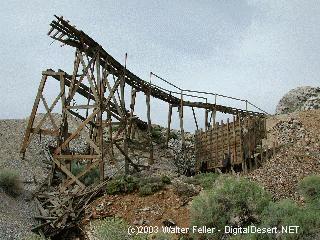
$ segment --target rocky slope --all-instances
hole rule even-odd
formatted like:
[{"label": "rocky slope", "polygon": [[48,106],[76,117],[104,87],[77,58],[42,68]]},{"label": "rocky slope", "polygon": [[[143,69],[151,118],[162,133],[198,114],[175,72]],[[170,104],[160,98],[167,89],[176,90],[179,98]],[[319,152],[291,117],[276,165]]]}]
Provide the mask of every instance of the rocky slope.
[{"label": "rocky slope", "polygon": [[41,144],[36,137],[31,143],[26,154],[25,159],[21,159],[19,152],[26,124],[26,120],[0,120],[0,145],[0,169],[3,170],[7,169],[16,171],[19,175],[23,186],[22,194],[16,198],[11,197],[0,190],[0,239],[22,239],[27,236],[34,224],[37,224],[33,217],[37,214],[37,211],[34,203],[32,199],[32,193],[36,190],[40,183],[44,181],[48,173],[47,165],[43,162],[44,156],[41,148]]},{"label": "rocky slope", "polygon": [[303,87],[298,87],[289,91],[287,94],[285,94],[279,102],[276,108],[276,114],[281,114],[290,113],[296,111],[308,110],[315,109],[319,109],[320,107],[320,87],[315,87],[305,86]]},{"label": "rocky slope", "polygon": [[320,174],[320,110],[310,110],[308,111],[295,112],[288,114],[278,115],[271,117],[267,120],[268,138],[270,142],[275,141],[279,143],[279,149],[275,156],[263,163],[262,167],[249,173],[249,178],[260,183],[273,194],[275,199],[286,198],[291,198],[299,200],[299,196],[297,193],[297,183],[304,177],[311,174]]}]

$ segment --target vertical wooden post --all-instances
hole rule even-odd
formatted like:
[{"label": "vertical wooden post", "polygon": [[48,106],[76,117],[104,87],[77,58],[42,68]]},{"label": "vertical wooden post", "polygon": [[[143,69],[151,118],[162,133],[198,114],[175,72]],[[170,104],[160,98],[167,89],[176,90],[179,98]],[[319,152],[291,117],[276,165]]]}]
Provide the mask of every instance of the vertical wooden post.
[{"label": "vertical wooden post", "polygon": [[[60,79],[60,89],[61,95],[62,113],[62,119],[60,135],[59,140],[59,147],[68,137],[68,122],[67,115],[66,110],[67,112],[66,105],[65,87],[64,80],[64,75],[62,72],[59,77]],[[64,154],[68,152],[70,150],[68,149],[69,143],[66,147],[62,147],[61,149],[61,153]],[[71,162],[70,160],[66,160],[66,164],[65,165],[68,170],[71,171]]]},{"label": "vertical wooden post", "polygon": [[[109,109],[108,108],[107,110],[108,127],[109,140],[110,140],[109,146],[110,158],[111,158],[110,163],[114,164],[112,163],[116,162],[114,160],[113,141],[113,137],[112,122],[111,114]],[[109,106],[107,107],[109,108]]]},{"label": "vertical wooden post", "polygon": [[97,124],[98,128],[97,133],[97,142],[101,152],[101,155],[99,161],[100,161],[99,165],[99,169],[100,181],[102,182],[104,179],[104,147],[103,126],[103,118],[102,120],[103,114],[103,106],[104,90],[103,83],[101,78],[100,61],[100,54],[98,51],[97,56],[96,62],[97,82],[97,87],[99,99],[98,106],[99,110],[100,110],[97,115]]},{"label": "vertical wooden post", "polygon": [[227,146],[228,156],[228,157],[231,162],[231,157],[230,142],[230,132],[229,134],[230,129],[229,118],[227,118],[227,140],[228,148]]},{"label": "vertical wooden post", "polygon": [[185,146],[185,138],[184,133],[183,118],[183,91],[181,90],[180,108],[179,109],[180,125],[181,135],[182,151],[184,150]]},{"label": "vertical wooden post", "polygon": [[234,143],[233,156],[231,164],[232,168],[233,171],[234,166],[234,162],[237,162],[237,146],[236,131],[236,118],[237,117],[233,116],[233,124],[232,122],[233,130],[233,135]]},{"label": "vertical wooden post", "polygon": [[208,129],[209,124],[208,121],[208,111],[209,110],[205,109],[205,131],[209,130]]},{"label": "vertical wooden post", "polygon": [[215,125],[216,144],[214,145],[216,145],[215,152],[215,170],[218,164],[219,155],[218,148],[219,143],[218,140],[219,135],[218,137],[219,128],[219,124],[218,121]]},{"label": "vertical wooden post", "polygon": [[131,99],[130,110],[131,108],[130,117],[128,129],[128,135],[130,139],[132,129],[133,119],[135,107],[136,91],[132,86],[131,93]]},{"label": "vertical wooden post", "polygon": [[200,161],[198,151],[199,153],[199,143],[198,139],[199,135],[199,130],[196,130],[195,133],[195,139],[194,137],[195,141],[194,145],[195,147],[195,171],[196,173],[199,172],[200,168]]},{"label": "vertical wooden post", "polygon": [[147,94],[146,92],[146,96],[147,114],[148,126],[149,144],[149,148],[150,154],[149,161],[149,165],[152,165],[154,163],[153,152],[152,134],[151,116],[150,103],[150,94],[151,88]]},{"label": "vertical wooden post", "polygon": [[262,166],[263,160],[263,147],[261,142],[260,149],[260,163]]},{"label": "vertical wooden post", "polygon": [[214,155],[213,150],[213,130],[212,128],[208,131],[209,135],[210,149],[208,161],[208,166],[211,170],[214,165],[214,163],[213,158],[214,160],[213,153]]},{"label": "vertical wooden post", "polygon": [[240,129],[240,154],[242,166],[243,173],[244,171],[246,174],[246,164],[245,159],[243,155],[243,138],[242,129],[241,118],[242,117],[238,116],[239,125]]},{"label": "vertical wooden post", "polygon": [[224,126],[224,122],[225,121],[221,120],[221,139],[222,149],[221,147],[222,158],[221,158],[223,162],[225,153],[225,147],[224,149],[225,145],[225,140],[224,142],[225,138]]},{"label": "vertical wooden post", "polygon": [[170,130],[171,126],[172,110],[172,106],[173,108],[172,104],[169,104],[168,117],[167,133],[166,136],[166,145],[168,148],[168,144],[170,137]]},{"label": "vertical wooden post", "polygon": [[248,155],[249,165],[249,169],[253,168],[252,167],[252,158],[251,160],[252,156],[253,149],[252,140],[252,135],[251,137],[252,132],[251,125],[251,121],[249,120],[251,120],[247,115],[246,120],[246,126],[248,133],[248,140],[247,138],[248,146]]},{"label": "vertical wooden post", "polygon": [[212,129],[214,125],[216,120],[216,111],[214,108],[214,111],[213,109],[211,113],[211,117],[212,121],[211,119],[210,124],[212,124],[211,127]]}]

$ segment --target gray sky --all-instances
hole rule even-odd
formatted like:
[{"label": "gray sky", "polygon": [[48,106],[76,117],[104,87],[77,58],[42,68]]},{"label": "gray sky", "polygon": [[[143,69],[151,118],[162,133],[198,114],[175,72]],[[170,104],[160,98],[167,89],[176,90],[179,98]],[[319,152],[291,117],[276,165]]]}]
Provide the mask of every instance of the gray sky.
[{"label": "gray sky", "polygon": [[0,118],[24,118],[30,113],[40,79],[42,70],[49,68],[71,71],[74,53],[71,47],[60,47],[58,43],[51,44],[51,40],[46,34],[54,14],[62,15],[97,41],[112,55],[123,63],[124,53],[128,52],[128,68],[143,79],[148,79],[150,70],[184,88],[210,91],[246,99],[272,113],[281,96],[294,87],[304,85],[319,86],[320,66],[320,1],[270,0],[249,0],[155,1],[138,0],[126,1],[71,1],[3,1],[0,8],[1,18],[0,26],[1,30],[0,47],[1,58],[0,67],[2,73],[0,90],[2,103],[0,107]]}]

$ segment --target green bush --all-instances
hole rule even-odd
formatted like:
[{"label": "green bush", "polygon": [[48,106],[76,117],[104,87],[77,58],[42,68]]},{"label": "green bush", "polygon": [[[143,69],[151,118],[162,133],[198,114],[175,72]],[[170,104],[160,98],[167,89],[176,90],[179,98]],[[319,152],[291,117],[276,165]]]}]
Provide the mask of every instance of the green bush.
[{"label": "green bush", "polygon": [[22,189],[22,185],[21,181],[19,177],[19,174],[15,171],[7,169],[5,169],[0,172],[0,187],[8,194],[14,197],[18,196],[21,193]]},{"label": "green bush", "polygon": [[186,181],[191,181],[190,183],[196,184],[197,185],[201,185],[203,188],[208,190],[212,188],[215,182],[219,176],[219,174],[210,172],[211,173],[201,173],[196,175],[188,180]]},{"label": "green bush", "polygon": [[[280,232],[283,226],[299,226],[298,233],[296,234],[283,233],[277,236],[277,239],[285,240],[306,239],[316,239],[317,234],[319,234],[320,224],[320,211],[315,211],[312,209],[298,206],[293,200],[285,199],[275,203],[272,202],[264,211],[262,215],[262,220],[261,227],[277,227]],[[274,233],[273,235],[266,235],[259,237],[262,239],[273,239],[276,237]]]},{"label": "green bush", "polygon": [[171,180],[168,176],[164,175],[161,177],[161,181],[165,184],[170,184],[171,182]]},{"label": "green bush", "polygon": [[141,178],[139,182],[139,195],[141,196],[145,196],[153,194],[158,191],[163,189],[166,184],[170,184],[171,182],[170,178],[166,176],[157,176],[155,177],[151,177]]},{"label": "green bush", "polygon": [[[257,184],[246,179],[230,177],[221,177],[217,180],[212,190],[206,190],[201,192],[199,196],[196,196],[192,202],[190,214],[191,216],[191,226],[200,226],[215,227],[218,229],[223,229],[226,225],[231,226],[235,225],[242,226],[246,226],[259,223],[261,219],[260,217],[262,212],[271,200],[271,196]],[[207,239],[219,239],[222,235],[224,231],[218,232],[218,230],[215,234],[207,235]]]},{"label": "green bush", "polygon": [[150,195],[162,189],[167,184],[171,183],[171,181],[169,177],[165,176],[153,177],[149,177],[141,178],[139,179],[132,176],[120,176],[120,177],[110,180],[106,187],[106,192],[111,195],[125,193],[130,193],[136,191],[134,190],[138,190],[140,196],[143,196]]},{"label": "green bush", "polygon": [[308,204],[320,210],[320,175],[310,175],[301,180],[298,187],[299,191],[303,196]]},{"label": "green bush", "polygon": [[28,234],[25,238],[22,239],[25,240],[45,240],[45,238],[44,238],[39,235],[34,233],[32,233]]},{"label": "green bush", "polygon": [[145,196],[153,194],[158,191],[162,189],[163,189],[164,185],[165,185],[162,180],[161,177],[148,177],[140,180],[139,185],[139,195],[141,196]]},{"label": "green bush", "polygon": [[131,176],[122,176],[115,179],[111,180],[110,180],[106,187],[106,192],[111,195],[123,193],[130,193],[134,191],[138,188],[138,183],[137,179]]},{"label": "green bush", "polygon": [[128,229],[129,225],[123,219],[110,217],[111,218],[105,218],[104,220],[100,220],[93,223],[93,226],[96,237],[100,240],[139,240],[146,239],[146,236],[141,234],[133,236],[128,235]]},{"label": "green bush", "polygon": [[[88,186],[98,181],[99,179],[99,171],[98,167],[95,167],[92,169],[83,176],[79,178],[79,180]],[[71,165],[71,171],[75,176],[79,174],[85,170],[86,166],[86,164],[82,164],[78,162],[73,161]]]}]

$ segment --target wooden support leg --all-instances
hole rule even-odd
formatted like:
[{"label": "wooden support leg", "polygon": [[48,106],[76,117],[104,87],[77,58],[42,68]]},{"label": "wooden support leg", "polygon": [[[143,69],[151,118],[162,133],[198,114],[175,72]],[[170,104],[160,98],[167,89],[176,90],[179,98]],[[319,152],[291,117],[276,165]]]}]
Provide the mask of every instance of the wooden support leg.
[{"label": "wooden support leg", "polygon": [[168,144],[170,137],[170,130],[171,124],[172,112],[172,108],[173,108],[172,104],[169,104],[168,119],[167,131],[166,140],[166,145],[168,148]]},{"label": "wooden support leg", "polygon": [[199,130],[198,123],[197,121],[195,112],[193,106],[192,108],[193,116],[195,123],[197,132]]},{"label": "wooden support leg", "polygon": [[47,75],[42,75],[42,78],[39,86],[38,89],[37,95],[33,106],[31,114],[29,118],[28,124],[26,129],[23,142],[21,148],[20,153],[24,156],[26,149],[28,146],[31,133],[31,131],[37,111],[42,93],[47,79]]},{"label": "wooden support leg", "polygon": [[104,85],[101,77],[100,62],[100,55],[98,51],[97,56],[96,64],[97,78],[97,90],[99,98],[99,103],[98,101],[100,111],[97,115],[97,121],[98,129],[97,133],[98,137],[97,138],[97,142],[101,152],[99,162],[99,168],[100,182],[103,182],[105,173],[104,172],[104,152],[105,154],[104,147],[103,124],[103,118],[102,120],[103,114],[103,101],[105,89],[104,91]]},{"label": "wooden support leg", "polygon": [[147,114],[148,124],[148,128],[149,142],[150,140],[149,145],[150,156],[149,159],[149,165],[152,165],[154,162],[153,151],[152,134],[151,116],[150,103],[150,95],[148,92],[146,95]]},{"label": "wooden support leg", "polygon": [[208,122],[208,111],[209,110],[205,109],[205,131],[208,130],[209,123]]},{"label": "wooden support leg", "polygon": [[131,99],[130,110],[131,108],[130,117],[128,129],[128,134],[129,138],[131,137],[131,133],[132,129],[133,119],[135,107],[136,91],[132,86],[131,93]]},{"label": "wooden support leg", "polygon": [[184,151],[185,147],[185,140],[184,131],[183,116],[183,92],[181,92],[180,105],[179,109],[180,125],[181,137],[182,151]]}]

